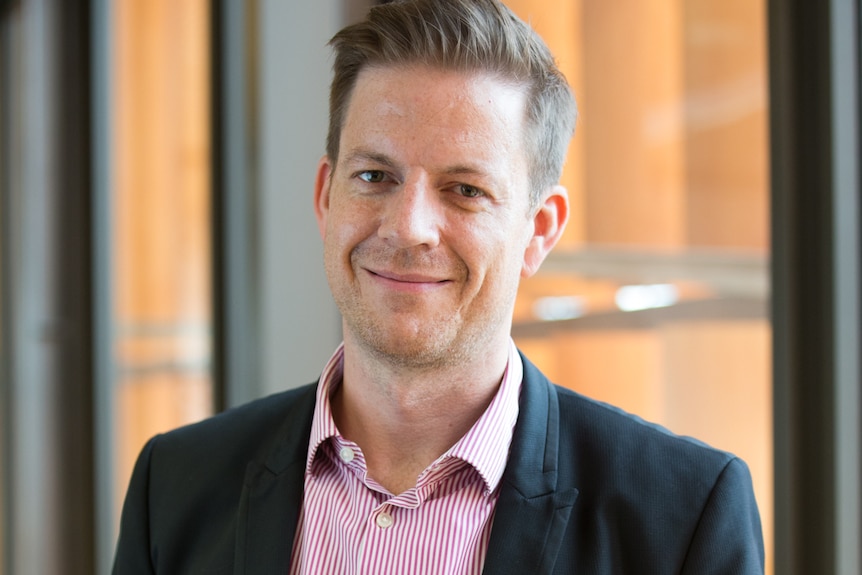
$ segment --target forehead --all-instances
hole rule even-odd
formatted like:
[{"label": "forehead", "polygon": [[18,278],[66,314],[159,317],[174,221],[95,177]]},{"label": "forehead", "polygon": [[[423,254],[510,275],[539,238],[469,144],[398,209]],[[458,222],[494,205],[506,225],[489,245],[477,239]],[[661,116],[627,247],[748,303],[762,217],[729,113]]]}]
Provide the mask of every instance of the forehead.
[{"label": "forehead", "polygon": [[349,145],[355,140],[378,139],[408,139],[413,146],[423,140],[431,147],[425,151],[443,151],[448,146],[467,148],[478,145],[493,149],[502,147],[520,153],[523,147],[527,102],[526,89],[487,72],[454,71],[419,65],[405,66],[369,67],[360,72],[349,103],[341,136],[342,145]]}]

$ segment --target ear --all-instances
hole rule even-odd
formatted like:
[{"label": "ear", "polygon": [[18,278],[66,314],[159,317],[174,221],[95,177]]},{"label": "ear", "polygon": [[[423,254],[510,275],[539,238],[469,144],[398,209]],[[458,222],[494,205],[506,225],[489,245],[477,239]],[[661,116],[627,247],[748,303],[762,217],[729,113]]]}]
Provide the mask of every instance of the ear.
[{"label": "ear", "polygon": [[328,215],[330,199],[331,178],[333,166],[331,162],[327,156],[323,156],[319,162],[316,175],[314,195],[314,206],[315,214],[321,238],[325,239],[326,225],[326,220]]},{"label": "ear", "polygon": [[569,217],[569,206],[567,189],[557,184],[547,194],[533,216],[533,232],[525,251],[521,277],[526,278],[534,275],[545,258],[561,237]]}]

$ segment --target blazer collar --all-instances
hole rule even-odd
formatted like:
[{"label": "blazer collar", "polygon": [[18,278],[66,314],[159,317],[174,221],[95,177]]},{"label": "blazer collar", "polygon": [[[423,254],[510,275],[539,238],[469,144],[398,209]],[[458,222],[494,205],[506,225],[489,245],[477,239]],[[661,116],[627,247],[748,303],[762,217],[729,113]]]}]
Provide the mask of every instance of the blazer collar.
[{"label": "blazer collar", "polygon": [[522,384],[519,419],[515,429],[508,463],[503,478],[484,570],[484,574],[507,573],[523,573],[540,574],[551,573],[578,491],[572,486],[558,485],[558,462],[560,445],[559,410],[556,390],[540,371],[522,355],[524,366],[524,379]]}]

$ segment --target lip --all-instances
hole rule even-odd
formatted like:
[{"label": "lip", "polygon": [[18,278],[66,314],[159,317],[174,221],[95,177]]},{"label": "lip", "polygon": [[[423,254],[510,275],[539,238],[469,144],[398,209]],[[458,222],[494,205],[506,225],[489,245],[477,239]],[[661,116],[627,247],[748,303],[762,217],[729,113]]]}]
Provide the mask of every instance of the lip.
[{"label": "lip", "polygon": [[451,282],[448,280],[420,273],[399,273],[387,270],[383,270],[364,268],[367,273],[374,279],[390,287],[397,289],[411,291],[421,291],[443,286]]}]

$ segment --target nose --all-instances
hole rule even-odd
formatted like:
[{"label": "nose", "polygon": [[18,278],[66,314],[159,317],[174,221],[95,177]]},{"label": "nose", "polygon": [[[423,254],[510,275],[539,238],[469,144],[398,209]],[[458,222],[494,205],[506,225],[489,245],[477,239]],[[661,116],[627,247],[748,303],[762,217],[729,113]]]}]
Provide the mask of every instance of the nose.
[{"label": "nose", "polygon": [[422,245],[433,247],[439,243],[441,209],[439,197],[435,190],[421,177],[415,180],[406,182],[397,188],[385,201],[377,234],[396,248],[408,248]]}]

